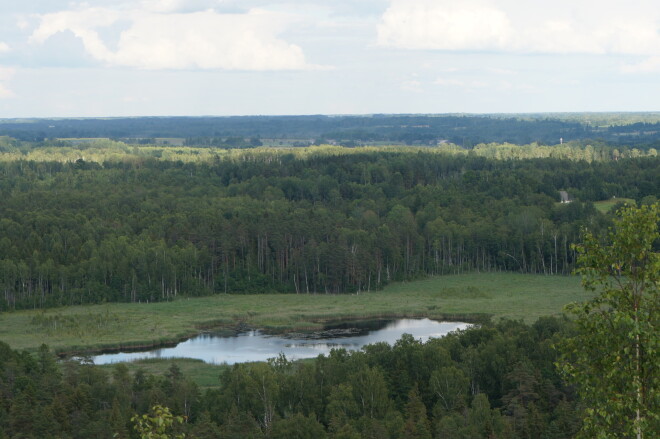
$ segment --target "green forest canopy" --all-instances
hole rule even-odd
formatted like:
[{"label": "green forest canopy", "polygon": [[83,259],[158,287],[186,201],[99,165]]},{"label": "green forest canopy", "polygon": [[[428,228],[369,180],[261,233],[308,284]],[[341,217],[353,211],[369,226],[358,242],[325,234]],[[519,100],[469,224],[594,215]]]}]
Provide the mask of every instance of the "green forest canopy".
[{"label": "green forest canopy", "polygon": [[[218,293],[296,292],[301,293],[340,293],[378,289],[388,282],[433,274],[502,270],[526,273],[567,274],[574,268],[575,256],[569,245],[578,240],[580,228],[588,224],[596,232],[609,224],[609,217],[595,209],[592,203],[617,197],[650,204],[659,193],[659,161],[655,150],[620,150],[604,146],[478,145],[470,151],[448,144],[432,148],[380,147],[349,148],[325,147],[237,150],[204,148],[136,146],[107,140],[76,147],[27,143],[5,138],[0,156],[0,287],[0,309],[32,308],[107,301],[153,301]],[[574,202],[559,204],[559,190],[567,190]]]}]

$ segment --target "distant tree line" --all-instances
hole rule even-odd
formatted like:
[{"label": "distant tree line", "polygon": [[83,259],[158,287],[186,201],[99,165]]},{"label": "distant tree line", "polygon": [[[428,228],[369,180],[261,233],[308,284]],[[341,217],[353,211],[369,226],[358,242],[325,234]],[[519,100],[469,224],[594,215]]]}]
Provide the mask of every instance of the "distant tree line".
[{"label": "distant tree line", "polygon": [[581,427],[582,408],[572,388],[565,385],[553,365],[558,356],[551,346],[570,328],[566,321],[543,317],[532,326],[510,321],[484,326],[422,343],[405,334],[393,347],[383,342],[368,346],[359,352],[336,350],[313,361],[292,363],[282,356],[265,363],[239,364],[229,368],[221,375],[218,388],[203,392],[174,365],[160,377],[139,370],[131,375],[124,364],[117,364],[111,372],[83,361],[68,361],[60,366],[44,345],[36,355],[14,351],[0,341],[0,436],[8,438],[137,438],[132,417],[148,412],[156,404],[168,407],[174,415],[184,417],[184,424],[174,424],[172,433],[200,439],[251,438],[406,438],[515,439],[537,438],[556,439],[572,437]]},{"label": "distant tree line", "polygon": [[248,139],[236,136],[232,137],[199,137],[187,138],[184,143],[185,145],[192,146],[204,146],[222,148],[253,148],[262,146],[262,143],[260,139],[255,137]]},{"label": "distant tree line", "polygon": [[257,138],[248,139],[236,137],[228,138],[198,138],[185,140],[186,145],[177,146],[160,143],[156,145],[149,143],[150,139],[143,139],[139,142],[129,143],[131,139],[119,141],[108,139],[47,140],[40,142],[27,142],[0,135],[0,161],[46,161],[71,162],[80,159],[90,162],[102,163],[109,162],[134,162],[149,158],[172,161],[193,162],[204,162],[214,159],[243,160],[242,149],[255,149],[260,155],[294,153],[297,158],[330,154],[339,155],[380,152],[415,153],[438,153],[447,155],[481,157],[498,160],[549,158],[577,161],[582,160],[588,162],[617,160],[625,158],[658,157],[658,151],[654,147],[644,150],[630,146],[614,147],[601,142],[566,142],[560,145],[545,145],[534,142],[529,144],[495,143],[480,143],[467,148],[447,142],[436,145],[368,145],[350,140],[331,146],[326,138],[312,145],[301,140],[283,142],[272,139],[263,139],[269,143],[278,143],[277,148],[261,145],[262,141]]},{"label": "distant tree line", "polygon": [[[659,192],[660,159],[650,156],[588,163],[583,160],[535,159],[493,160],[474,155],[386,149],[353,150],[321,149],[293,151],[254,150],[189,162],[134,156],[97,163],[80,158],[72,162],[26,161],[19,157],[0,164],[0,309],[36,308],[108,301],[163,301],[174,297],[229,293],[293,292],[302,294],[360,292],[383,287],[388,282],[435,274],[503,270],[527,273],[568,274],[574,268],[575,255],[570,246],[579,239],[580,227],[587,225],[597,233],[611,221],[590,203],[619,196],[652,203]],[[575,201],[560,206],[558,190],[567,190]],[[525,148],[509,150],[513,157]],[[164,156],[173,148],[161,148]]]},{"label": "distant tree line", "polygon": [[219,139],[236,138],[247,139],[260,138],[315,138],[332,139],[339,143],[400,142],[407,144],[435,144],[439,141],[448,141],[467,148],[480,143],[505,143],[526,144],[534,142],[552,145],[559,144],[561,138],[565,141],[600,140],[616,146],[633,146],[644,150],[660,147],[660,122],[656,114],[622,115],[613,114],[607,117],[604,126],[592,125],[593,115],[566,115],[505,116],[489,115],[382,115],[360,116],[253,116],[231,117],[152,117],[93,119],[62,119],[0,120],[0,134],[27,141],[42,141],[46,139],[99,137],[116,139],[139,138],[186,138],[190,144],[201,145],[215,144]]}]

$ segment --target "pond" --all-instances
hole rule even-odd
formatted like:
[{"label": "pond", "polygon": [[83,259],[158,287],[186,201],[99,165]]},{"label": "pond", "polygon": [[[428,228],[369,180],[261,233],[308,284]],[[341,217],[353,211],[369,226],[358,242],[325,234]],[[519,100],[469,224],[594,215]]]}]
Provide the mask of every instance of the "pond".
[{"label": "pond", "polygon": [[363,322],[353,322],[327,326],[323,331],[289,333],[282,335],[269,335],[257,330],[245,331],[230,336],[210,333],[202,334],[180,343],[173,347],[159,348],[141,352],[124,352],[104,354],[90,357],[96,365],[153,358],[165,359],[170,358],[186,358],[199,359],[212,364],[231,364],[244,362],[265,361],[282,353],[290,360],[313,358],[321,354],[328,354],[332,348],[344,348],[348,350],[358,350],[368,344],[380,342],[395,343],[405,333],[410,334],[416,339],[425,341],[432,337],[441,337],[452,331],[466,329],[470,324],[459,322],[440,322],[428,319],[400,319]]}]

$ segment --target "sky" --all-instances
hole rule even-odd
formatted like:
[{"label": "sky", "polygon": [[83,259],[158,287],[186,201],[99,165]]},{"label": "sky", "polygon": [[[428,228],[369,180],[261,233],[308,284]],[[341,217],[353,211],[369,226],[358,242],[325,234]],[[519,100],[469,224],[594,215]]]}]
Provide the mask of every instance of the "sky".
[{"label": "sky", "polygon": [[0,118],[155,116],[422,113],[504,113],[660,110],[660,2],[654,0],[159,0],[0,0]]}]

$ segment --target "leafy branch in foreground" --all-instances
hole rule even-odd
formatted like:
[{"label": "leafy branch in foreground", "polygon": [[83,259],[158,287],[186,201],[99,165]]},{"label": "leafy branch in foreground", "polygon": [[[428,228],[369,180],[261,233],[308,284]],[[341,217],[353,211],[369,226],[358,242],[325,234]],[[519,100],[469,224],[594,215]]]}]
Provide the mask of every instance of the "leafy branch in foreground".
[{"label": "leafy branch in foreground", "polygon": [[581,437],[597,438],[624,437],[649,437],[660,430],[660,394],[657,389],[660,378],[660,338],[657,333],[660,322],[660,297],[658,285],[660,274],[660,255],[655,249],[659,238],[660,204],[636,208],[626,206],[617,212],[618,217],[604,244],[590,233],[584,233],[584,244],[577,246],[579,271],[583,278],[583,287],[599,294],[587,303],[574,303],[567,306],[567,311],[576,316],[577,331],[575,335],[561,343],[562,358],[559,365],[572,383],[576,384],[585,408]]},{"label": "leafy branch in foreground", "polygon": [[160,405],[154,405],[151,410],[151,414],[145,414],[141,416],[135,415],[130,420],[135,423],[134,427],[142,439],[181,439],[185,438],[185,434],[170,435],[170,431],[174,428],[177,423],[181,425],[184,421],[184,417],[180,416],[173,416],[168,407],[164,407]]}]

